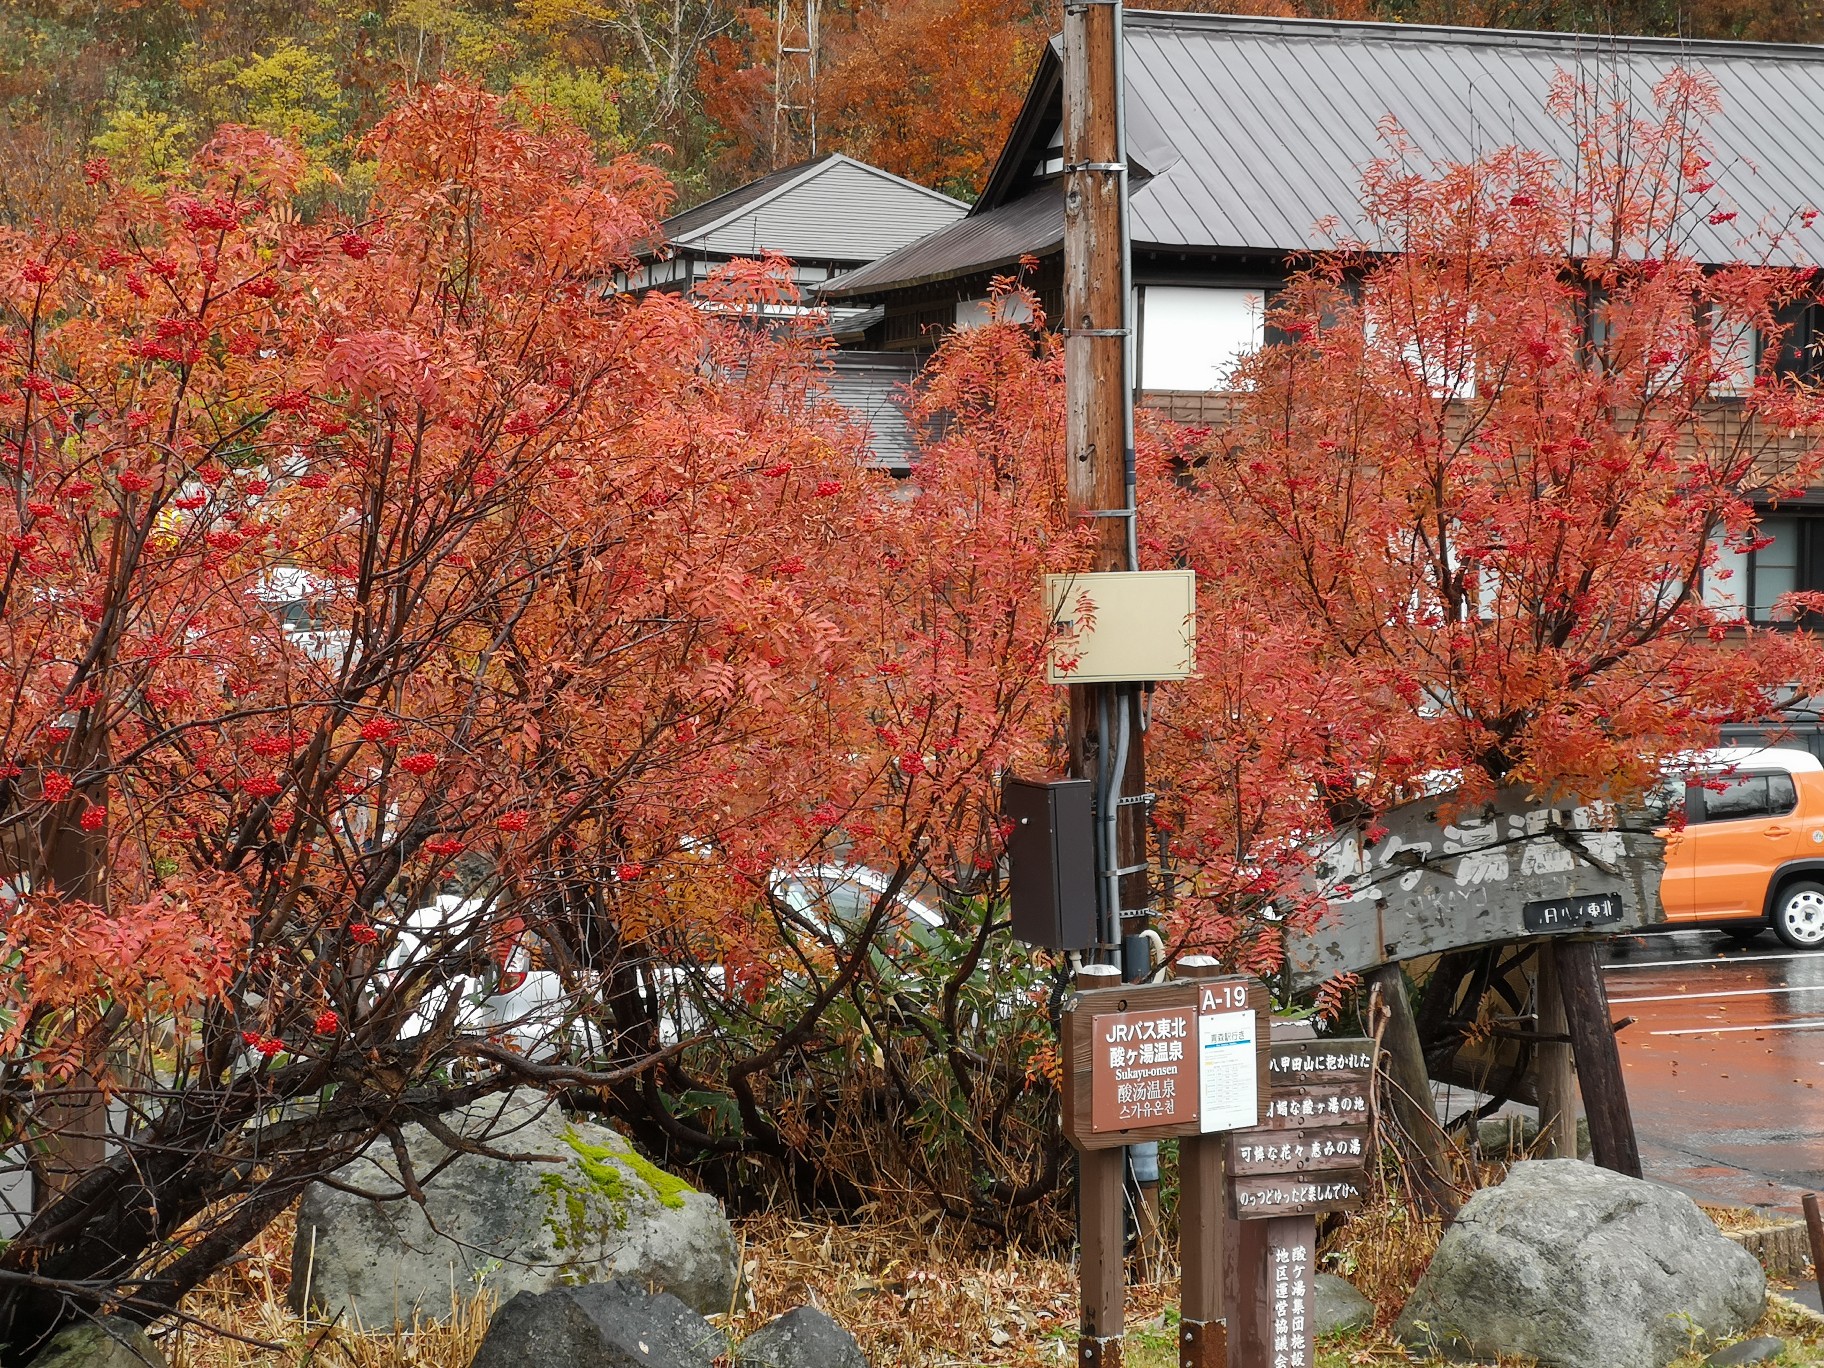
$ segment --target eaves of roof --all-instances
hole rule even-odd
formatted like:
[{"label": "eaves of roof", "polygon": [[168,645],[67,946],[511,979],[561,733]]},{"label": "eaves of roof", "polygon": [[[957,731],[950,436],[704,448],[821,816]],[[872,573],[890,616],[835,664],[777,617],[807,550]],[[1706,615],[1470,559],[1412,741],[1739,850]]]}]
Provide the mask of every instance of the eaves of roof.
[{"label": "eaves of roof", "polygon": [[[1129,160],[1155,173],[1131,186],[1131,235],[1136,246],[1193,252],[1302,253],[1372,234],[1360,216],[1361,176],[1370,163],[1391,154],[1388,129],[1397,125],[1417,157],[1460,165],[1507,146],[1527,147],[1572,165],[1578,156],[1575,132],[1546,108],[1554,80],[1565,73],[1601,98],[1617,98],[1652,115],[1654,90],[1675,68],[1707,73],[1722,106],[1702,127],[1712,146],[1714,193],[1690,213],[1685,249],[1712,264],[1762,256],[1779,265],[1824,260],[1824,230],[1804,227],[1801,212],[1824,201],[1824,140],[1815,135],[1815,110],[1824,107],[1824,47],[1133,11],[1125,22]],[[1061,115],[1061,66],[1055,42],[1043,52],[1019,117],[970,216],[832,284],[829,297],[859,297],[991,269],[1055,249],[1062,234],[1061,203],[1036,179]]]},{"label": "eaves of roof", "polygon": [[875,262],[839,276],[821,289],[820,297],[830,300],[856,298],[878,293],[883,289],[901,289],[1013,266],[1024,256],[1042,256],[1061,248],[1063,233],[1062,183],[1055,182],[1026,197],[979,215],[969,215]]}]

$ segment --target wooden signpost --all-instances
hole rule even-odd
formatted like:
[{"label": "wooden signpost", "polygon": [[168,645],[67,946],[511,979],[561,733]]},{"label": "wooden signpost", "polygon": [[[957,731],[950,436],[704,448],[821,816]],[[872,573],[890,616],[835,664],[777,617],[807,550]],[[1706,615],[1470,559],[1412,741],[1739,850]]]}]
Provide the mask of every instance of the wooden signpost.
[{"label": "wooden signpost", "polygon": [[1311,1303],[1318,1213],[1354,1209],[1365,1196],[1372,1145],[1372,1040],[1271,1041],[1270,997],[1258,979],[1224,974],[1208,956],[1179,960],[1176,979],[1159,985],[1120,984],[1113,966],[1085,966],[1064,1017],[1064,1115],[1067,1132],[1079,1155],[1082,1310],[1078,1368],[1119,1368],[1125,1286],[1122,1146],[1146,1140],[1179,1139],[1182,1290],[1180,1368],[1299,1368],[1312,1363]]},{"label": "wooden signpost", "polygon": [[1372,1096],[1375,1044],[1369,1039],[1320,1039],[1272,1044],[1269,1056],[1270,1098],[1260,1127],[1229,1135],[1230,1213],[1239,1224],[1234,1287],[1239,1295],[1230,1304],[1230,1368],[1310,1368],[1315,1359],[1312,1307],[1317,1215],[1359,1208],[1367,1193],[1367,1165],[1372,1156]]}]

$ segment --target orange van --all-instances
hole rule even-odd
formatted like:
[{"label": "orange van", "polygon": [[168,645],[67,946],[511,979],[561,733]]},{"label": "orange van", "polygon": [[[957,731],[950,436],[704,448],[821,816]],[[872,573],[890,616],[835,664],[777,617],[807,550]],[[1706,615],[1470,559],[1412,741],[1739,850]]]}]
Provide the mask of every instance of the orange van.
[{"label": "orange van", "polygon": [[1799,950],[1824,946],[1824,764],[1806,750],[1765,748],[1726,748],[1705,752],[1687,782],[1684,795],[1685,826],[1667,832],[1666,864],[1659,894],[1669,923],[1713,926],[1746,941],[1770,924],[1784,943]]}]

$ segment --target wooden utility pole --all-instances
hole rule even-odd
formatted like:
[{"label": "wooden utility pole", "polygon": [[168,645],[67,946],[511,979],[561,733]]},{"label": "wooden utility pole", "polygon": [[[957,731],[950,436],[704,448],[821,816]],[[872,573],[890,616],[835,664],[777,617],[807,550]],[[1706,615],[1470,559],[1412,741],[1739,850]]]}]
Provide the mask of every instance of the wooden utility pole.
[{"label": "wooden utility pole", "polygon": [[[1120,68],[1121,0],[1066,0],[1063,25],[1064,280],[1062,328],[1066,382],[1066,479],[1069,511],[1074,518],[1095,520],[1094,571],[1135,571],[1128,265]],[[1071,775],[1095,780],[1098,932],[1090,958],[1102,964],[1124,964],[1128,977],[1145,977],[1137,940],[1123,944],[1143,927],[1148,905],[1142,691],[1136,684],[1072,686],[1069,744]],[[1124,1267],[1123,1163],[1118,1150],[1079,1157],[1079,1237],[1086,1292],[1077,1359],[1082,1368],[1120,1368],[1124,1279],[1088,1276],[1092,1270]]]},{"label": "wooden utility pole", "polygon": [[[1125,217],[1126,179],[1120,144],[1118,53],[1121,8],[1117,0],[1074,1],[1066,7],[1064,30],[1064,112],[1065,208],[1063,322],[1067,416],[1066,447],[1068,505],[1073,518],[1093,520],[1096,528],[1095,572],[1135,570],[1131,443],[1132,401],[1128,356]],[[1070,750],[1073,775],[1097,780],[1098,867],[1101,920],[1096,959],[1118,962],[1124,933],[1139,930],[1149,904],[1141,685],[1119,684],[1071,687]]]}]

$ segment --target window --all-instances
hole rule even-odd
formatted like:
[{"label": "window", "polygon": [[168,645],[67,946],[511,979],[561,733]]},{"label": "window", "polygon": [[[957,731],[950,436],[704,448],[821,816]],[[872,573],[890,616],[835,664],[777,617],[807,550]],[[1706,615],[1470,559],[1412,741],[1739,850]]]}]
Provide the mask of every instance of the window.
[{"label": "window", "polygon": [[1711,364],[1715,373],[1710,389],[1712,396],[1738,396],[1747,392],[1753,385],[1760,358],[1760,333],[1750,322],[1713,311],[1710,335]]},{"label": "window", "polygon": [[1783,376],[1813,382],[1824,380],[1824,319],[1819,305],[1801,303],[1788,306],[1776,313],[1776,322],[1784,329],[1774,367]]},{"label": "window", "polygon": [[[1667,320],[1668,332],[1662,343],[1679,360],[1667,366],[1653,368],[1647,382],[1657,390],[1678,386],[1684,365],[1696,362],[1698,349],[1707,343],[1712,374],[1708,390],[1713,397],[1740,396],[1752,387],[1763,355],[1763,335],[1750,321],[1726,312],[1714,303],[1699,303],[1688,323],[1695,332],[1688,332],[1683,320]],[[1610,310],[1614,306],[1607,291],[1599,285],[1589,285],[1579,307],[1581,322],[1581,356],[1585,366],[1608,366],[1608,353],[1616,328]]]},{"label": "window", "polygon": [[1755,541],[1766,543],[1751,551],[1725,542],[1718,544],[1716,564],[1706,573],[1703,598],[1707,606],[1720,614],[1762,624],[1797,623],[1813,627],[1822,625],[1814,614],[1797,613],[1776,604],[1780,596],[1795,592],[1824,590],[1824,509],[1764,515],[1757,524]]},{"label": "window", "polygon": [[1229,388],[1229,376],[1238,360],[1261,347],[1263,341],[1264,291],[1232,288],[1148,286],[1141,290],[1140,388],[1159,391],[1211,391]]},{"label": "window", "polygon": [[[1701,794],[1701,820],[1706,823],[1722,821],[1781,816],[1792,812],[1796,806],[1796,788],[1790,775],[1784,772],[1757,774],[1732,774],[1693,788]],[[1699,821],[1699,803],[1691,801],[1688,806],[1691,821]]]},{"label": "window", "polygon": [[[993,301],[987,297],[959,301],[954,308],[954,325],[961,329],[972,329],[988,325],[992,320]],[[1021,324],[1032,321],[1032,311],[1028,302],[1020,296],[1008,295],[1002,300],[1001,321]]]}]

